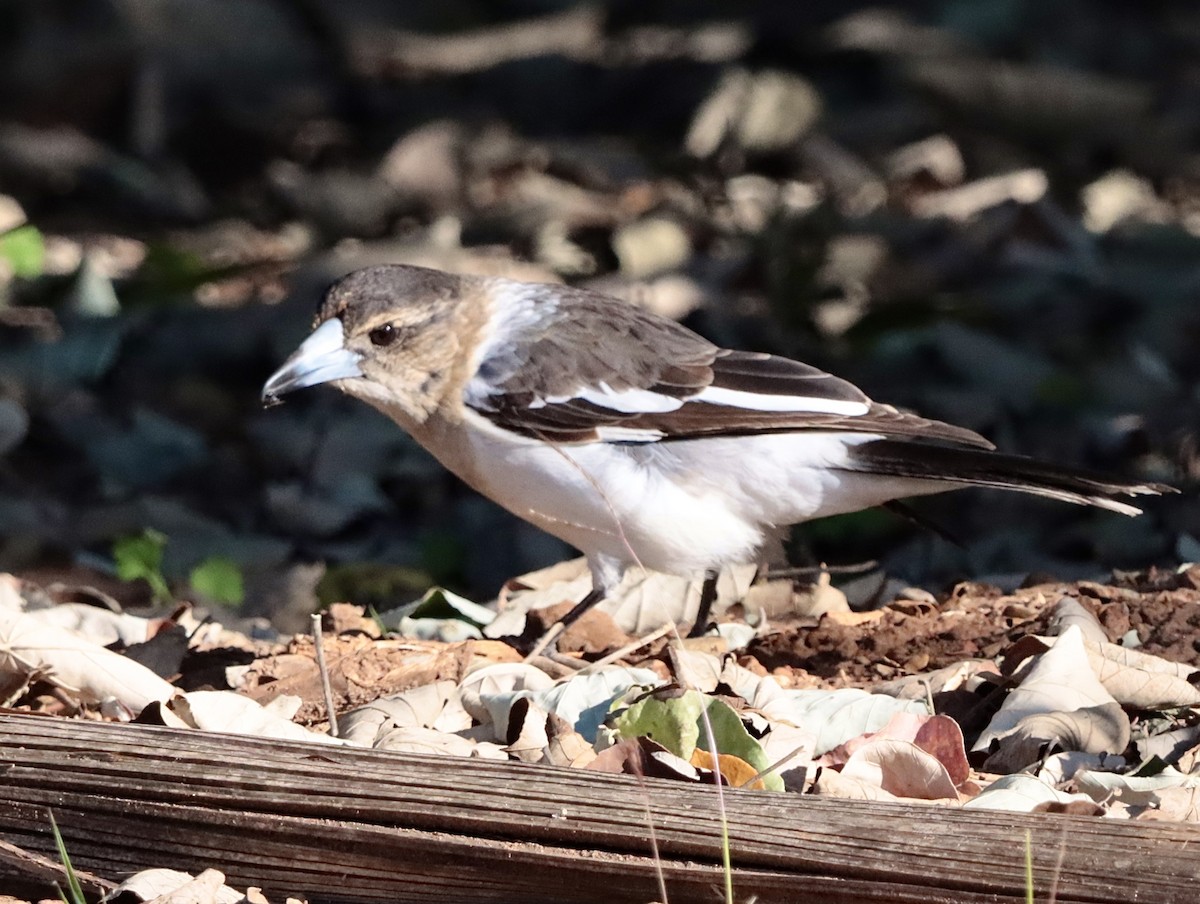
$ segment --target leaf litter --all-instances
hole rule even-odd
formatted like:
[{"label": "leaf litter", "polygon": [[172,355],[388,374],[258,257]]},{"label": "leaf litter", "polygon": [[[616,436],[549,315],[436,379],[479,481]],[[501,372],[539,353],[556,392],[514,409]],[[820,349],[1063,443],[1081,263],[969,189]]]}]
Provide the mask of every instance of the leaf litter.
[{"label": "leaf litter", "polygon": [[[121,654],[139,617],[112,612],[129,636],[114,635],[111,619],[79,617],[75,603],[62,605],[63,618],[35,618],[55,610],[28,605],[41,596],[9,576],[0,585],[6,629],[0,673],[17,708],[121,720],[135,717],[171,726],[434,754],[510,759],[575,768],[645,769],[648,756],[681,781],[717,781],[772,791],[1027,810],[1090,801],[1108,817],[1195,819],[1200,767],[1200,699],[1192,682],[1200,668],[1156,654],[1162,642],[1149,633],[1134,650],[1107,639],[1114,628],[1138,622],[1175,587],[1181,609],[1200,607],[1194,591],[1200,566],[1170,574],[1118,575],[1113,583],[1043,584],[1004,593],[993,587],[962,584],[939,600],[914,602],[902,593],[872,621],[848,624],[829,612],[812,616],[799,586],[795,615],[776,613],[772,629],[743,649],[729,649],[720,636],[683,641],[663,637],[608,664],[591,664],[611,649],[528,663],[504,640],[442,641],[404,638],[348,603],[330,610],[323,640],[342,736],[329,738],[312,638],[299,636],[264,643],[227,629],[214,649],[210,634],[196,633],[182,671],[169,682]],[[239,646],[249,661],[226,669],[214,686],[186,690],[189,667],[201,670],[206,657],[226,655]],[[437,603],[440,619],[482,619],[476,603]],[[629,584],[641,620],[654,605],[645,580]],[[677,614],[680,596],[667,590],[659,617]],[[835,668],[811,650],[828,644],[840,657]],[[638,744],[639,755],[605,753]],[[515,583],[534,587],[544,580],[536,574]],[[710,751],[704,721],[710,725],[718,748]]]}]

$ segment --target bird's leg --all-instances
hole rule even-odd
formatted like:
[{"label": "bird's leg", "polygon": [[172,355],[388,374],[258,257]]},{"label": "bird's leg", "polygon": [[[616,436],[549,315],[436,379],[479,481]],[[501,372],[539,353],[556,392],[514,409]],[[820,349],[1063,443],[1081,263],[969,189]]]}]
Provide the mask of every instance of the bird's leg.
[{"label": "bird's leg", "polygon": [[694,637],[702,636],[707,630],[712,606],[717,597],[717,591],[718,571],[714,569],[707,569],[705,573],[700,595],[699,607],[695,621],[687,636]]},{"label": "bird's leg", "polygon": [[605,590],[594,586],[584,598],[571,609],[566,615],[559,619],[558,623],[564,631],[569,627],[589,610],[604,600],[606,595]]},{"label": "bird's leg", "polygon": [[547,648],[556,643],[562,633],[589,610],[604,600],[606,594],[604,589],[599,587],[593,587],[583,599],[578,603],[564,616],[556,621],[539,639],[525,659],[526,662],[543,653]]}]

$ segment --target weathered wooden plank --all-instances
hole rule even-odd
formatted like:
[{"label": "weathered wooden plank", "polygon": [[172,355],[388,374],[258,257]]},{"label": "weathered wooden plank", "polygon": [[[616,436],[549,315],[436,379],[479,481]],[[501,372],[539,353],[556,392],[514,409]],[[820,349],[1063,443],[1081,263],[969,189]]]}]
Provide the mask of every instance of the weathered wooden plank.
[{"label": "weathered wooden plank", "polygon": [[[660,868],[673,902],[712,901],[721,883],[720,817],[715,788],[491,761],[415,756],[153,728],[4,715],[0,717],[0,839],[35,852],[53,852],[44,810],[52,806],[76,864],[109,878],[146,866],[223,869],[234,884],[256,884],[271,892],[305,894],[311,902],[444,901],[602,902],[655,900]],[[1025,830],[1032,832],[1035,890],[1045,900],[1053,881],[1059,902],[1194,904],[1200,887],[1200,829],[1194,826],[843,801],[733,790],[725,793],[737,896],[773,903],[807,898],[831,902],[1023,902]],[[648,824],[652,817],[660,852],[657,862],[651,853]]]}]

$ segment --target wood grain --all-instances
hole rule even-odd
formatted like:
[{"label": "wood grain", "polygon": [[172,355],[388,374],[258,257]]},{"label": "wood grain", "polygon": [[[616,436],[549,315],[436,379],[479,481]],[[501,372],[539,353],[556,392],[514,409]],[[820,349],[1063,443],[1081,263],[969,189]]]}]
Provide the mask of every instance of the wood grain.
[{"label": "wood grain", "polygon": [[[505,762],[408,755],[166,729],[0,714],[0,839],[31,852],[54,855],[45,812],[52,807],[76,865],[111,880],[149,866],[224,870],[232,885],[261,885],[270,896],[304,895],[312,902],[600,902],[656,900],[660,867],[673,903],[719,901],[722,882],[719,807],[715,788]],[[1200,827],[1052,815],[966,811],[944,807],[856,802],[730,790],[725,794],[737,900],[945,904],[1024,901],[1025,831],[1031,831],[1036,899],[1046,901],[1053,881],[1058,902],[1194,904],[1200,894]],[[652,855],[648,826],[652,818],[661,860]],[[13,861],[0,860],[0,880],[22,878],[5,874]]]}]

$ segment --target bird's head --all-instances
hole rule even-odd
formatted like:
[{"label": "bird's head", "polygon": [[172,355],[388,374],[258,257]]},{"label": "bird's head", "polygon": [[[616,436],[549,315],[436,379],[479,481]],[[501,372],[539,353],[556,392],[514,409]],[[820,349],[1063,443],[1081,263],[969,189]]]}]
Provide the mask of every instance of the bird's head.
[{"label": "bird's head", "polygon": [[464,296],[474,288],[469,278],[418,267],[391,265],[358,270],[335,283],[328,291],[317,316],[315,330],[265,383],[262,396],[265,405],[277,403],[282,395],[300,388],[328,383],[383,410],[408,425],[421,425],[442,401],[463,360],[462,345],[474,328]]}]

